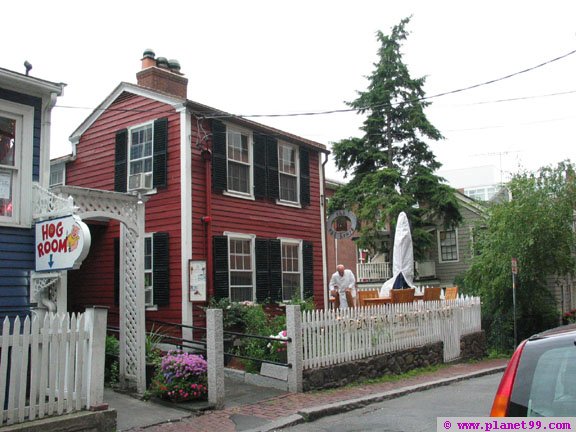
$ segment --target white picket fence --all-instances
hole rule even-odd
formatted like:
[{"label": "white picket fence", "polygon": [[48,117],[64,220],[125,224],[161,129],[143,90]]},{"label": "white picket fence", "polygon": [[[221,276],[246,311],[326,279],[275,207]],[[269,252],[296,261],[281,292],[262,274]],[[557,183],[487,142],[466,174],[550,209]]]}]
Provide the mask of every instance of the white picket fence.
[{"label": "white picket fence", "polygon": [[480,297],[461,297],[456,300],[447,301],[443,300],[428,302],[418,301],[411,303],[382,305],[338,310],[320,310],[306,311],[302,313],[303,357],[303,368],[307,369],[333,365],[389,352],[393,352],[440,341],[444,341],[444,361],[450,361],[460,357],[460,336],[481,331]]},{"label": "white picket fence", "polygon": [[104,352],[107,312],[105,308],[90,308],[83,314],[48,314],[42,319],[37,315],[22,320],[18,317],[13,319],[5,318],[0,336],[0,402],[1,426],[24,422],[45,417],[70,413],[102,404],[104,377]]}]

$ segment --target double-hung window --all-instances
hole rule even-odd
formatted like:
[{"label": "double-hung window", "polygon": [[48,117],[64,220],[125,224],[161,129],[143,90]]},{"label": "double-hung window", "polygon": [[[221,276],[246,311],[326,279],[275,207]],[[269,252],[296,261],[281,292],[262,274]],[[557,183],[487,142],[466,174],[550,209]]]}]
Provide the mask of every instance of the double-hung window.
[{"label": "double-hung window", "polygon": [[227,185],[228,191],[249,195],[252,195],[252,187],[251,162],[252,158],[251,151],[251,138],[249,133],[238,129],[228,128],[227,135]]},{"label": "double-hung window", "polygon": [[458,261],[458,233],[457,228],[453,230],[442,230],[438,231],[438,239],[440,262],[453,262]]},{"label": "double-hung window", "polygon": [[228,238],[229,264],[229,274],[230,300],[235,302],[244,301],[254,301],[254,282],[253,237],[237,237],[231,236]]},{"label": "double-hung window", "polygon": [[151,189],[152,185],[153,165],[153,122],[145,125],[140,126],[130,129],[129,140],[128,190],[141,189]]},{"label": "double-hung window", "polygon": [[115,163],[114,190],[118,192],[136,191],[141,192],[153,192],[158,188],[167,187],[168,128],[168,118],[161,118],[153,121],[118,130],[115,139]]},{"label": "double-hung window", "polygon": [[279,183],[279,197],[281,201],[285,201],[293,203],[299,203],[299,172],[298,147],[287,143],[279,142],[278,147],[278,161]]},{"label": "double-hung window", "polygon": [[19,167],[16,163],[16,145],[20,137],[16,135],[19,131],[20,122],[17,121],[18,117],[5,113],[0,113],[0,217],[10,219],[14,216],[15,204],[15,196],[17,196],[17,191]]},{"label": "double-hung window", "polygon": [[154,306],[153,285],[153,271],[154,267],[153,252],[153,239],[152,235],[147,235],[144,240],[144,282],[145,304],[146,307],[150,307]]},{"label": "double-hung window", "polygon": [[281,246],[282,256],[282,301],[289,301],[295,297],[302,298],[302,282],[301,249],[299,241],[282,240]]},{"label": "double-hung window", "polygon": [[60,185],[64,185],[65,177],[65,164],[63,162],[51,164],[50,169],[50,173],[49,186],[52,187]]},{"label": "double-hung window", "polygon": [[0,101],[0,223],[12,225],[28,225],[31,221],[31,208],[29,199],[22,199],[23,195],[31,193],[32,183],[32,139],[34,108],[32,107],[6,101]]}]

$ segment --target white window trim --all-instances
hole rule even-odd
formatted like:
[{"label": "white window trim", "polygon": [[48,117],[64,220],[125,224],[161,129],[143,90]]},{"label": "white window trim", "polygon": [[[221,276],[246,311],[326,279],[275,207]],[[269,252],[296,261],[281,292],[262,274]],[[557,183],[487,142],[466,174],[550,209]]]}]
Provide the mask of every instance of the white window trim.
[{"label": "white window trim", "polygon": [[10,217],[0,216],[0,225],[4,226],[27,227],[31,227],[32,221],[32,168],[33,146],[34,112],[34,108],[31,106],[0,100],[0,114],[17,120],[17,129],[20,128],[20,142],[16,141],[15,164],[13,168],[17,173],[13,182],[12,197],[13,215]]},{"label": "white window trim", "polygon": [[[224,195],[254,200],[254,196],[253,161],[253,136],[251,131],[234,125],[226,124],[226,190],[224,191]],[[238,191],[228,189],[229,163],[230,159],[228,153],[228,137],[230,132],[246,135],[248,138],[248,167],[249,165],[248,174],[248,193],[245,193]],[[241,162],[235,161],[238,163],[243,163]]]},{"label": "white window trim", "polygon": [[[283,260],[282,250],[282,246],[285,244],[298,245],[298,261],[300,277],[300,297],[303,301],[304,297],[303,276],[303,241],[295,239],[287,238],[278,238],[281,243],[281,274],[283,278],[282,260]],[[282,302],[286,303],[286,300],[282,299]],[[282,294],[284,287],[282,285]]]},{"label": "white window trim", "polygon": [[[127,140],[127,159],[126,192],[131,192],[134,190],[129,188],[129,181],[131,174],[131,162],[132,132],[133,130],[146,127],[151,126],[152,132],[152,152],[151,156],[152,160],[152,170],[150,171],[152,174],[152,185],[154,180],[154,120],[147,122],[129,127],[127,130],[128,135]],[[151,189],[144,194],[156,193],[155,187]]]},{"label": "white window trim", "polygon": [[460,261],[459,244],[459,237],[458,228],[454,228],[455,235],[456,239],[456,259],[454,260],[443,260],[442,257],[442,250],[441,246],[440,233],[442,232],[451,231],[453,230],[445,230],[441,229],[437,230],[437,235],[438,257],[438,262],[441,263],[456,263]]},{"label": "white window trim", "polygon": [[227,251],[228,271],[228,298],[231,299],[231,289],[230,270],[231,266],[230,259],[230,239],[246,240],[250,240],[250,249],[252,268],[252,301],[255,302],[256,296],[256,268],[255,247],[255,243],[256,235],[252,234],[239,233],[231,232],[224,232],[223,235],[227,237],[227,245],[228,253]]},{"label": "white window trim", "polygon": [[277,200],[277,204],[285,205],[294,207],[301,208],[300,185],[300,171],[299,148],[297,145],[289,143],[283,141],[279,141],[277,147],[278,173],[279,195],[280,193],[280,185],[281,175],[291,175],[281,172],[280,167],[280,148],[282,145],[292,147],[295,152],[295,164],[296,172],[294,176],[296,179],[296,194],[297,196],[296,201],[291,201],[280,198]]}]

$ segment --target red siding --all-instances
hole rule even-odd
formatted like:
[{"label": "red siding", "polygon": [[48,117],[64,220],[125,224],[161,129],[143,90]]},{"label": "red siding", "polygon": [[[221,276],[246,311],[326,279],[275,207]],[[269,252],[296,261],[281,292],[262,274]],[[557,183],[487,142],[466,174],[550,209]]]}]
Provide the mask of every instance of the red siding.
[{"label": "red siding", "polygon": [[[269,200],[251,200],[215,193],[211,193],[212,209],[212,232],[213,236],[220,235],[227,231],[254,235],[267,238],[291,238],[313,242],[314,289],[314,296],[317,306],[323,306],[323,270],[321,233],[319,154],[316,149],[310,149],[310,206],[298,208],[277,204]],[[200,218],[206,214],[206,197],[204,177],[205,163],[202,159],[199,150],[193,145],[193,159],[192,163],[193,185],[193,259],[206,259],[205,228]],[[205,131],[210,131],[210,125],[206,121],[202,126]],[[193,141],[197,136],[196,125],[193,121],[194,130]]]},{"label": "red siding", "polygon": [[[181,318],[181,257],[180,192],[180,115],[170,106],[142,97],[121,95],[91,126],[82,136],[77,147],[77,159],[66,167],[66,184],[71,185],[114,191],[115,136],[117,131],[161,118],[168,117],[167,187],[159,189],[157,194],[150,195],[146,204],[146,220],[145,229],[146,233],[161,232],[169,232],[170,274],[170,304],[159,312],[147,312],[147,317],[169,320],[179,322]],[[113,238],[119,236],[119,230],[111,228],[104,230],[103,238],[92,245],[89,255],[80,270],[76,271],[69,291],[76,290],[81,294],[73,296],[75,303],[108,305],[115,311],[113,303]],[[97,271],[85,264],[92,258]]]},{"label": "red siding", "polygon": [[[156,312],[147,312],[147,318],[177,322],[181,322],[182,270],[181,266],[180,149],[180,115],[167,105],[137,96],[122,94],[111,107],[98,118],[82,136],[77,147],[77,159],[67,166],[67,184],[107,190],[114,190],[114,169],[115,135],[118,130],[137,125],[159,118],[168,117],[168,185],[150,197],[146,203],[146,232],[169,232],[170,272],[170,304]],[[324,293],[321,233],[319,153],[316,149],[310,148],[310,205],[303,208],[294,208],[262,200],[247,200],[210,192],[212,203],[212,235],[221,235],[225,230],[270,238],[284,237],[313,242],[314,278],[314,294],[317,305],[322,307]],[[111,319],[117,311],[113,304],[113,238],[118,236],[118,223],[111,223],[94,231],[94,241],[89,255],[79,271],[70,272],[69,287],[71,305],[103,304],[111,307]],[[207,260],[212,258],[207,256],[206,227],[201,219],[206,213],[206,163],[201,154],[198,144],[210,146],[210,140],[205,139],[210,133],[210,122],[204,121],[200,130],[196,118],[192,118],[192,257],[196,260]],[[200,305],[194,304],[194,314],[200,316]]]}]

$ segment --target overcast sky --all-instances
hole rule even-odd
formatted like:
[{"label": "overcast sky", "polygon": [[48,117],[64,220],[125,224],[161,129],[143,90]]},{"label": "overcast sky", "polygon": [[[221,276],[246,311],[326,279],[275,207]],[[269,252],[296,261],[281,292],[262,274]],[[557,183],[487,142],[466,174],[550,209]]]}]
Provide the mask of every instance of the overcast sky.
[{"label": "overcast sky", "polygon": [[[404,59],[413,77],[426,76],[425,93],[430,96],[493,80],[542,64],[576,50],[576,4],[574,0],[525,1],[446,1],[440,0],[364,1],[266,0],[176,1],[123,0],[95,2],[30,0],[3,4],[1,67],[22,72],[25,59],[34,65],[30,75],[68,84],[53,113],[51,157],[70,153],[69,135],[121,81],[135,83],[144,49],[151,48],[159,56],[178,60],[188,80],[188,99],[239,115],[304,113],[347,108],[344,102],[355,99],[357,90],[366,90],[366,76],[370,74],[377,59],[376,30],[386,33],[404,17],[412,16],[403,50]],[[445,170],[494,165],[505,176],[522,168],[531,170],[569,158],[575,160],[576,53],[534,70],[471,90],[436,98],[427,110],[428,118],[446,138],[430,145]],[[354,113],[253,119],[327,145],[346,137],[357,136],[363,119]],[[343,179],[329,165],[328,178]]]}]

